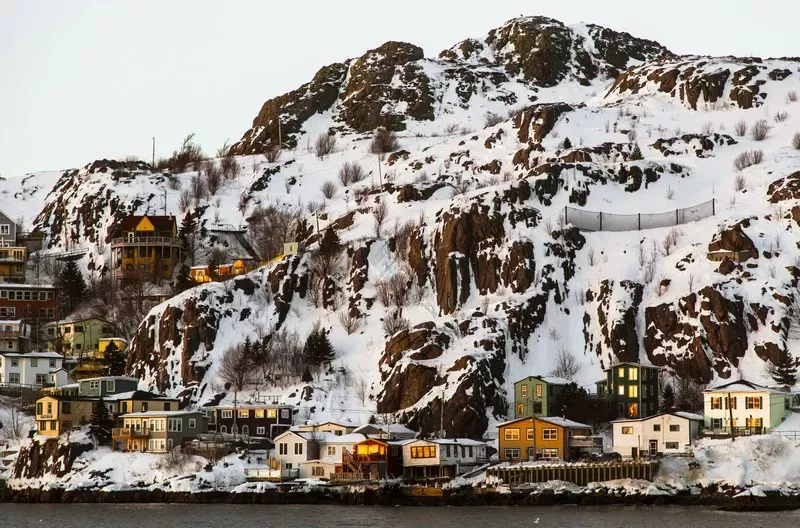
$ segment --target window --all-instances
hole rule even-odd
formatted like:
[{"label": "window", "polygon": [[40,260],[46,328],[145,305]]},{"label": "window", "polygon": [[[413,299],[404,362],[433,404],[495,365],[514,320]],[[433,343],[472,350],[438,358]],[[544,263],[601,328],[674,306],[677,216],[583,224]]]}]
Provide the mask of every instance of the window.
[{"label": "window", "polygon": [[163,405],[164,411],[170,411],[171,409],[171,403],[167,402],[166,401]]},{"label": "window", "polygon": [[558,430],[554,428],[546,428],[542,430],[542,439],[545,440],[557,440],[558,438]]},{"label": "window", "polygon": [[680,425],[678,424],[671,424],[669,427],[669,431],[672,432],[679,432],[680,430]]},{"label": "window", "polygon": [[653,427],[653,431],[656,432],[660,432],[661,430],[661,424],[654,424]]},{"label": "window", "polygon": [[630,403],[628,407],[628,414],[630,418],[634,418],[638,417],[639,414],[638,409],[638,404],[634,403]]},{"label": "window", "polygon": [[713,410],[717,410],[722,409],[722,398],[720,397],[711,397],[711,409]]},{"label": "window", "polygon": [[638,369],[633,367],[629,367],[631,368],[628,368],[628,379],[635,381],[638,380]]},{"label": "window", "polygon": [[242,435],[247,436],[249,436],[249,426],[247,425],[243,425],[242,430]]},{"label": "window", "polygon": [[78,333],[83,333],[84,329],[85,328],[81,325],[76,325],[74,328],[75,332]]},{"label": "window", "polygon": [[638,386],[636,385],[629,385],[628,388],[628,397],[631,398],[638,398]]},{"label": "window", "polygon": [[49,361],[49,365],[51,368],[55,368],[57,365],[57,361],[54,359],[50,359]]},{"label": "window", "polygon": [[105,381],[106,391],[107,393],[111,393],[115,392],[115,381],[113,380],[107,380]]},{"label": "window", "polygon": [[66,334],[70,334],[71,332],[71,328],[69,327],[65,327],[63,333]]},{"label": "window", "polygon": [[506,439],[504,440],[515,441],[520,439],[520,430],[515,428],[516,429],[505,429],[504,437]]},{"label": "window", "polygon": [[142,402],[141,406],[142,408],[142,412],[148,412],[149,404],[149,402]]},{"label": "window", "polygon": [[312,469],[312,476],[315,477],[323,477],[325,476],[324,467],[322,466],[313,466]]},{"label": "window", "polygon": [[226,419],[226,418],[229,419],[233,418],[233,411],[231,410],[222,410],[221,413],[221,418]]},{"label": "window", "polygon": [[523,384],[520,389],[520,393],[522,397],[527,397],[527,385]]},{"label": "window", "polygon": [[624,435],[632,435],[633,433],[633,427],[631,426],[623,426],[621,429],[621,433]]},{"label": "window", "polygon": [[534,438],[534,429],[530,428],[526,429],[526,436],[527,440],[533,440]]},{"label": "window", "polygon": [[507,448],[505,449],[504,450],[504,458],[507,459],[520,459],[520,449],[516,448]]},{"label": "window", "polygon": [[559,455],[558,449],[542,449],[541,453],[543,458],[560,458]]},{"label": "window", "polygon": [[168,421],[168,432],[182,432],[182,419],[178,418],[169,418]]},{"label": "window", "polygon": [[282,455],[288,455],[288,444],[286,443],[280,443],[279,446],[279,454]]},{"label": "window", "polygon": [[36,405],[36,414],[38,415],[42,415],[43,413],[43,405],[41,402],[37,402]]},{"label": "window", "polygon": [[275,409],[268,409],[267,412],[267,418],[269,418],[273,419],[277,417],[277,410]]},{"label": "window", "polygon": [[265,427],[257,427],[256,432],[257,435],[264,435],[265,433]]},{"label": "window", "polygon": [[71,402],[62,402],[61,405],[61,413],[64,414],[71,414]]},{"label": "window", "polygon": [[281,409],[281,418],[284,419],[288,419],[289,417],[289,409]]},{"label": "window", "polygon": [[732,397],[728,398],[726,396],[725,401],[725,409],[736,409],[737,407],[736,397]]},{"label": "window", "polygon": [[35,384],[40,385],[47,383],[47,374],[41,373],[37,373],[36,375],[36,379]]},{"label": "window", "polygon": [[10,225],[8,224],[3,224],[1,225],[0,226],[0,235],[9,235],[10,233]]},{"label": "window", "polygon": [[677,442],[666,442],[665,445],[666,449],[671,450],[675,450],[679,449],[679,443]]},{"label": "window", "polygon": [[89,381],[89,389],[92,390],[98,390],[100,385],[100,384],[99,380],[91,380],[93,381]]},{"label": "window", "polygon": [[13,383],[19,384],[20,382],[20,374],[18,373],[9,373],[9,383],[15,384]]},{"label": "window", "polygon": [[[223,425],[220,428],[220,433],[227,434],[228,431],[227,426]],[[284,452],[283,454],[285,454]]]},{"label": "window", "polygon": [[618,370],[618,378],[621,379],[625,379],[625,368],[623,367],[619,367]]},{"label": "window", "polygon": [[535,394],[537,398],[541,398],[543,393],[542,391],[542,387],[541,383],[536,385]]},{"label": "window", "polygon": [[189,420],[188,427],[191,429],[195,429],[196,427],[196,419],[194,418],[190,418]]},{"label": "window", "polygon": [[722,427],[722,419],[720,418],[712,418],[711,420],[711,424],[712,428],[716,429]]},{"label": "window", "polygon": [[254,413],[255,418],[261,418],[263,419],[265,415],[265,411],[262,409],[257,409],[254,411],[255,415]]},{"label": "window", "polygon": [[238,409],[238,417],[241,418],[249,418],[249,410],[247,409],[243,409],[245,410],[240,409],[239,411]]},{"label": "window", "polygon": [[416,459],[417,458],[436,458],[436,446],[418,446],[411,448],[411,457]]},{"label": "window", "polygon": [[294,443],[294,454],[297,455],[302,455],[303,453],[303,444],[301,443]]},{"label": "window", "polygon": [[619,385],[618,388],[618,395],[620,396],[624,396],[625,394],[625,386],[623,385]]},{"label": "window", "polygon": [[12,358],[11,362],[11,366],[14,367],[18,367],[19,365],[19,359],[17,358]]},{"label": "window", "polygon": [[746,397],[746,409],[761,409],[761,397]]},{"label": "window", "polygon": [[342,436],[342,431],[340,430],[336,430],[335,432],[334,430],[334,435],[337,436]]},{"label": "window", "polygon": [[524,403],[520,403],[518,404],[517,405],[517,416],[523,416],[524,414],[525,407]]},{"label": "window", "polygon": [[535,401],[533,405],[534,414],[542,414],[542,402],[538,401]]},{"label": "window", "polygon": [[746,427],[751,428],[761,428],[762,426],[762,418],[747,418],[746,421]]},{"label": "window", "polygon": [[335,456],[336,454],[336,446],[327,446],[327,455],[330,456]]}]

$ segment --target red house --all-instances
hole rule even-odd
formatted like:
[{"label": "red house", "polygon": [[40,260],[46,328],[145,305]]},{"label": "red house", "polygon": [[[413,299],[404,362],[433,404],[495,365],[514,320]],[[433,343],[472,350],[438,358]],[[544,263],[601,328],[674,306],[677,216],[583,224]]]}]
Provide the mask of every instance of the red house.
[{"label": "red house", "polygon": [[369,438],[354,445],[354,453],[346,449],[342,455],[342,464],[336,466],[336,473],[340,475],[340,480],[378,480],[386,478],[395,478],[403,475],[403,464],[402,447],[390,442]]}]

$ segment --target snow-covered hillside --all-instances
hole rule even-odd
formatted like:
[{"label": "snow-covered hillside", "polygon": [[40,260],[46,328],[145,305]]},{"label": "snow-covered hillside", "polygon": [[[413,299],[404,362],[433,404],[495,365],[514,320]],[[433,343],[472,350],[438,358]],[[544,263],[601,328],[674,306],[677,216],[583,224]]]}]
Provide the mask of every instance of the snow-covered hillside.
[{"label": "snow-covered hillside", "polygon": [[[129,369],[153,385],[198,404],[210,401],[222,390],[217,374],[221,355],[232,346],[285,331],[304,339],[316,323],[328,330],[337,354],[333,369],[309,383],[285,378],[257,389],[300,407],[302,418],[365,420],[372,413],[391,415],[427,432],[437,430],[442,416],[447,435],[478,436],[506,416],[511,383],[524,375],[549,373],[563,353],[576,355],[580,366],[574,380],[589,387],[617,360],[643,360],[705,383],[738,375],[765,382],[764,364],[785,349],[798,356],[792,309],[800,268],[800,152],[791,142],[800,129],[800,63],[789,60],[676,57],[657,44],[592,26],[564,26],[548,19],[526,18],[510,22],[482,39],[468,39],[430,60],[410,44],[389,43],[357,59],[322,69],[311,83],[267,102],[236,148],[240,154],[238,175],[195,208],[207,223],[245,224],[258,205],[278,204],[304,210],[295,239],[307,243],[307,253],[285,258],[233,281],[196,287],[155,308],[141,325],[133,341]],[[48,234],[53,248],[61,247],[65,221],[74,243],[94,244],[87,260],[108,250],[96,243],[122,212],[162,212],[164,188],[168,213],[179,214],[177,199],[196,173],[177,174],[177,185],[144,164],[118,166],[98,161],[79,171],[65,173],[54,186],[52,173],[0,182],[0,209],[25,212],[41,207],[36,224]],[[714,215],[690,223],[647,230],[583,232],[571,226],[564,207],[615,214],[671,213],[712,200]],[[319,234],[335,229],[344,247],[341,259],[319,276]],[[381,160],[368,150],[373,131],[378,125],[397,130],[400,147]],[[361,164],[367,177],[344,187],[336,176],[346,162]],[[276,143],[278,115],[287,149],[271,164],[261,152]],[[380,293],[393,278],[409,292],[399,307]],[[313,144],[322,133],[336,138],[335,151],[319,158]],[[708,251],[729,251],[750,257],[743,262],[708,260]],[[409,328],[388,336],[386,318],[407,319]],[[761,162],[736,171],[733,164],[745,151]],[[769,128],[764,140],[753,139],[752,128],[762,119]],[[26,192],[30,205],[20,208],[13,196]],[[336,185],[332,196],[325,198],[322,188],[327,181]],[[484,127],[487,111],[502,117]]]}]

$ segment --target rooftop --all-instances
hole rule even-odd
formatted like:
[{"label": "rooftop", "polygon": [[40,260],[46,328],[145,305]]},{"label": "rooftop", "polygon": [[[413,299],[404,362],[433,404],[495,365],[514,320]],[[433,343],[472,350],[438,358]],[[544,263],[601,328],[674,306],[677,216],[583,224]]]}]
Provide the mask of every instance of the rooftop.
[{"label": "rooftop", "polygon": [[105,401],[139,400],[155,400],[178,401],[177,399],[168,397],[148,391],[136,390],[127,392],[104,396]]},{"label": "rooftop", "polygon": [[660,367],[651,365],[647,365],[639,363],[631,362],[619,362],[609,366],[606,370],[620,366],[626,365],[630,366],[634,366],[642,368],[655,369],[660,369]]},{"label": "rooftop", "polygon": [[125,414],[119,417],[122,418],[130,418],[147,417],[170,416],[179,416],[198,415],[202,415],[202,411],[190,411],[182,410],[180,411],[151,411],[132,413]]},{"label": "rooftop", "polygon": [[553,376],[530,375],[517,381],[514,383],[518,383],[521,381],[526,380],[531,378],[540,380],[552,385],[567,385],[573,382],[564,378]]},{"label": "rooftop", "polygon": [[416,431],[414,431],[401,424],[365,424],[355,429],[353,432],[356,433],[362,432],[371,428],[386,434],[412,434],[416,435]]},{"label": "rooftop", "polygon": [[85,378],[80,380],[80,382],[89,381],[102,381],[106,380],[123,381],[134,381],[138,383],[140,380],[137,378],[126,376],[100,376],[102,377]]},{"label": "rooftop", "polygon": [[720,392],[760,392],[779,393],[780,391],[742,379],[719,384],[708,388],[703,392],[713,393]]},{"label": "rooftop", "polygon": [[636,418],[623,418],[614,420],[612,421],[620,423],[625,422],[641,422],[654,419],[662,416],[669,415],[675,416],[694,421],[703,421],[704,417],[699,414],[680,411],[675,412],[660,412],[651,416]]},{"label": "rooftop", "polygon": [[176,220],[174,216],[153,215],[146,215],[142,216],[128,216],[123,218],[119,225],[119,229],[123,231],[133,231],[145,217],[148,219],[155,229],[160,231],[167,230],[172,230],[173,226],[177,226]]},{"label": "rooftop", "polygon": [[63,359],[62,355],[55,352],[40,352],[20,353],[4,352],[0,352],[0,355],[7,357],[17,357],[38,358]]}]

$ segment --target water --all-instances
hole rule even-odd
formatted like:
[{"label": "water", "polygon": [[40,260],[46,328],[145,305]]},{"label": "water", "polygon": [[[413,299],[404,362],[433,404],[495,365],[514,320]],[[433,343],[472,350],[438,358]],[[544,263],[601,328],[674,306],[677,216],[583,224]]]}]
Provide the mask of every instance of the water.
[{"label": "water", "polygon": [[0,527],[5,528],[100,528],[165,528],[190,527],[194,528],[331,527],[421,528],[432,526],[437,528],[532,527],[538,517],[537,527],[619,528],[623,527],[652,528],[680,528],[693,526],[707,528],[777,528],[795,526],[800,522],[800,512],[738,513],[720,512],[709,508],[668,506],[660,507],[593,507],[575,506],[553,507],[399,507],[289,505],[283,506],[235,505],[89,504],[0,504]]}]

